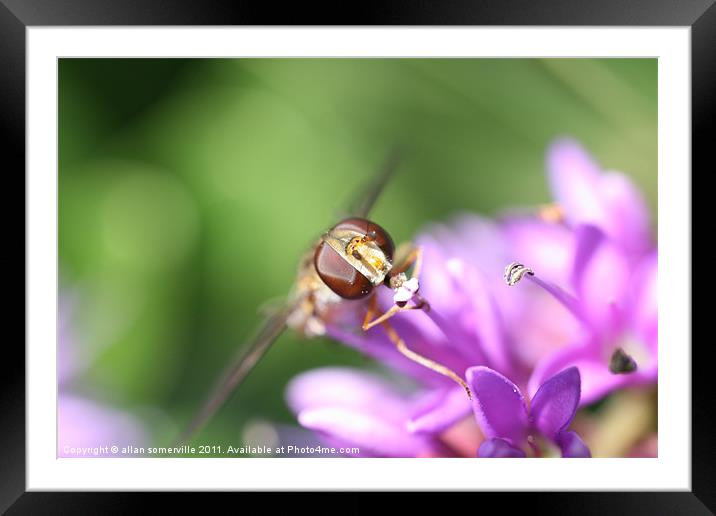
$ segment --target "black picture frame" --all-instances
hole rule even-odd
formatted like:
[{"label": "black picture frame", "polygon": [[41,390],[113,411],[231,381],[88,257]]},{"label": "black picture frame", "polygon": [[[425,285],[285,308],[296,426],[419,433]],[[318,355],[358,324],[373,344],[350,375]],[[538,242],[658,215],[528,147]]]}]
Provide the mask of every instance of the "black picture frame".
[{"label": "black picture frame", "polygon": [[[716,118],[716,7],[713,0],[604,0],[599,1],[551,0],[547,1],[511,0],[490,3],[466,0],[449,2],[356,2],[348,9],[335,3],[334,12],[303,3],[277,5],[213,0],[204,1],[140,2],[136,0],[0,0],[0,125],[6,181],[11,178],[20,183],[17,189],[5,187],[7,201],[24,189],[25,145],[25,90],[26,28],[31,26],[94,25],[424,25],[680,26],[691,27],[692,119],[692,179],[697,169],[704,175],[713,170],[710,154]],[[716,510],[716,441],[714,437],[714,411],[707,382],[710,374],[707,350],[711,342],[705,339],[692,346],[692,490],[688,492],[553,493],[528,496],[532,512],[595,514],[709,514]],[[143,500],[130,493],[51,493],[25,492],[25,352],[18,338],[6,338],[4,344],[5,367],[1,376],[0,403],[3,424],[0,428],[0,510],[11,514],[80,513],[129,513],[145,507]],[[164,494],[161,503],[185,503],[184,497]],[[373,505],[366,501],[357,501],[351,504],[357,512]],[[26,305],[6,296],[13,306]],[[412,501],[422,503],[419,496]]]}]

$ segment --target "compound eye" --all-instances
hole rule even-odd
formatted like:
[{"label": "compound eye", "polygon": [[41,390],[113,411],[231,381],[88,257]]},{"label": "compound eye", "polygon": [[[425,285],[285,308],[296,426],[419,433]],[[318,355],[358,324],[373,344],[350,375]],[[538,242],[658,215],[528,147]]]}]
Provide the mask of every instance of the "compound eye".
[{"label": "compound eye", "polygon": [[395,247],[392,239],[388,232],[379,225],[366,219],[354,217],[343,220],[333,228],[340,230],[349,230],[366,236],[377,244],[388,259],[392,262],[394,255]]},{"label": "compound eye", "polygon": [[314,264],[317,272],[322,281],[334,292],[341,297],[345,299],[360,299],[369,295],[372,291],[374,287],[370,280],[353,267],[325,242],[321,242],[316,249],[314,256]]}]

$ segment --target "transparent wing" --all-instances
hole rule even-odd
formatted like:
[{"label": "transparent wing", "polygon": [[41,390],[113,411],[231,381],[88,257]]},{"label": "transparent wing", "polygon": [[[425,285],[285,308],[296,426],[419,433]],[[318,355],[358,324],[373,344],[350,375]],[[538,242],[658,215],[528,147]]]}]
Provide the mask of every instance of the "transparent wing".
[{"label": "transparent wing", "polygon": [[286,305],[281,309],[265,319],[252,339],[242,349],[239,356],[232,365],[221,378],[203,406],[189,424],[186,429],[177,440],[175,444],[181,444],[187,441],[211,419],[227,400],[230,396],[241,384],[265,354],[273,343],[286,328],[286,320],[291,311],[291,307]]},{"label": "transparent wing", "polygon": [[340,215],[344,216],[352,216],[366,218],[372,209],[375,203],[395,171],[401,159],[401,153],[399,148],[396,146],[389,152],[382,165],[370,182],[365,185],[348,205],[346,211]]},{"label": "transparent wing", "polygon": [[[286,303],[263,321],[258,331],[248,344],[242,348],[241,353],[216,386],[205,403],[174,444],[181,444],[187,441],[207,423],[225,403],[231,395],[242,383],[265,354],[273,343],[286,328],[286,321],[293,308]],[[346,216],[367,217],[379,196],[397,167],[400,159],[400,153],[398,148],[394,147],[386,158],[381,167],[372,179],[354,198],[342,215]]]}]

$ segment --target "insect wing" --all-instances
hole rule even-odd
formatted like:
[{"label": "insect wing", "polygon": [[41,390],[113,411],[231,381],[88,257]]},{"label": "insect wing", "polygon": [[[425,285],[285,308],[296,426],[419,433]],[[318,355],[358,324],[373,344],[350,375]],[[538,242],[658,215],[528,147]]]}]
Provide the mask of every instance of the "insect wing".
[{"label": "insect wing", "polygon": [[178,443],[183,443],[190,438],[208,422],[246,378],[276,340],[286,328],[286,320],[291,311],[291,307],[285,306],[280,310],[266,318],[258,331],[247,345],[243,347],[239,356],[233,364],[222,377],[202,408],[197,414],[180,437]]},{"label": "insect wing", "polygon": [[[253,339],[243,348],[239,357],[223,376],[202,408],[193,419],[177,441],[178,444],[184,443],[207,423],[241,384],[265,354],[273,343],[286,328],[286,322],[293,309],[289,304],[285,304],[278,311],[266,318]],[[398,149],[394,148],[387,157],[378,172],[372,179],[359,193],[349,205],[346,215],[364,218],[368,215],[389,180],[397,167],[400,157]]]}]

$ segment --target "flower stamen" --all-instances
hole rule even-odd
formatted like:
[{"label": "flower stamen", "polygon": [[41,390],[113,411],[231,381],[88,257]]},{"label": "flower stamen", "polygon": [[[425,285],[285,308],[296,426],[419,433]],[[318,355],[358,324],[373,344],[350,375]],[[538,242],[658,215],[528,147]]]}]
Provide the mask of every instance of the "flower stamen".
[{"label": "flower stamen", "polygon": [[609,363],[609,369],[612,374],[626,374],[634,372],[637,368],[637,364],[633,357],[628,354],[620,347],[615,350],[611,356]]},{"label": "flower stamen", "polygon": [[561,223],[565,222],[565,216],[564,211],[559,204],[554,203],[540,206],[538,210],[538,215],[539,219],[545,222],[554,224]]},{"label": "flower stamen", "polygon": [[505,268],[504,279],[508,286],[513,286],[518,283],[525,277],[547,292],[575,316],[579,321],[583,321],[584,317],[579,309],[579,303],[574,297],[563,290],[559,287],[538,277],[531,268],[525,266],[518,262],[512,262]]},{"label": "flower stamen", "polygon": [[529,268],[518,262],[512,262],[505,267],[504,275],[503,276],[507,285],[512,286],[516,285],[525,275],[529,275],[533,276],[534,272]]}]

